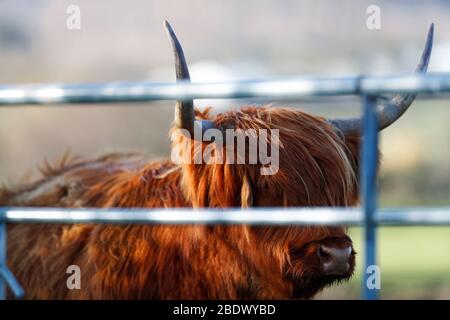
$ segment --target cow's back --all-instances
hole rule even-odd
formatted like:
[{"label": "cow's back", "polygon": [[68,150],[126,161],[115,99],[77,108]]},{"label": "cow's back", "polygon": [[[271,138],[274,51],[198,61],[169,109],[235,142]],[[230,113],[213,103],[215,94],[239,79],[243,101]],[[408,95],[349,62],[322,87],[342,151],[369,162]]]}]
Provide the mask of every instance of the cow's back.
[{"label": "cow's back", "polygon": [[[108,288],[97,288],[97,292],[92,292],[93,288],[84,288],[84,290],[68,290],[66,283],[68,276],[66,270],[72,263],[81,267],[82,284],[89,286],[93,285],[96,277],[114,277],[114,270],[127,267],[120,265],[120,260],[127,259],[132,252],[142,250],[142,242],[138,238],[148,236],[156,231],[149,225],[134,225],[74,224],[70,225],[50,224],[9,224],[8,229],[8,265],[26,290],[26,298],[55,299],[86,297],[106,298],[121,297],[120,293]],[[69,207],[73,208],[92,207],[173,207],[187,206],[179,187],[179,169],[169,161],[162,161],[146,163],[144,158],[136,154],[110,154],[92,160],[78,161],[52,168],[48,166],[43,171],[43,178],[35,182],[0,191],[0,206],[53,207]],[[105,285],[99,280],[96,287]],[[132,290],[128,290],[132,296],[137,293]],[[105,297],[106,292],[111,295]]]}]

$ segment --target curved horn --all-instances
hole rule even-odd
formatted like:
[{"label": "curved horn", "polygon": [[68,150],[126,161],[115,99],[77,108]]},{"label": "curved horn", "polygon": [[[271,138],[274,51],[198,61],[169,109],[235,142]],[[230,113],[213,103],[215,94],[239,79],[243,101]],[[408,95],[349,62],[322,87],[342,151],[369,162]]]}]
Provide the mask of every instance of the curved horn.
[{"label": "curved horn", "polygon": [[[413,102],[417,94],[398,94],[386,103],[380,104],[377,107],[378,122],[380,131],[392,124],[399,118],[400,118]],[[335,127],[344,134],[360,134],[362,129],[362,120],[359,118],[351,118],[349,119],[333,119],[327,120]],[[429,29],[424,50],[416,69],[416,72],[421,73],[425,73],[427,70],[432,49],[434,28],[434,24],[432,23]]]},{"label": "curved horn", "polygon": [[[187,101],[177,101],[175,109],[174,121],[177,128],[186,129],[190,133],[191,137],[196,138],[194,134],[194,128],[197,126],[201,127],[202,133],[206,130],[214,127],[213,122],[204,120],[200,121],[195,121],[195,114],[193,100]],[[178,40],[171,26],[168,21],[164,21],[164,25],[172,45],[174,53],[176,76],[177,81],[182,80],[190,80],[189,72],[181,45]]]}]

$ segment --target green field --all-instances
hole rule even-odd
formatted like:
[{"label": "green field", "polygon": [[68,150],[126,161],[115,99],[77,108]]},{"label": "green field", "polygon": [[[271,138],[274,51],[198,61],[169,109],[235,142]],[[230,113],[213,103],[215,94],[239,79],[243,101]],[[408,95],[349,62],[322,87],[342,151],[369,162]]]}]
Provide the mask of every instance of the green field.
[{"label": "green field", "polygon": [[[450,227],[383,227],[378,230],[378,263],[381,269],[381,298],[387,299],[398,298],[408,298],[413,299],[417,298],[432,299],[450,299]],[[360,293],[364,250],[363,245],[363,228],[351,228],[349,231],[355,245],[355,249],[358,253],[357,258],[357,268],[354,278],[349,282],[340,286],[327,289],[317,297],[322,299],[335,298],[360,298]]]}]

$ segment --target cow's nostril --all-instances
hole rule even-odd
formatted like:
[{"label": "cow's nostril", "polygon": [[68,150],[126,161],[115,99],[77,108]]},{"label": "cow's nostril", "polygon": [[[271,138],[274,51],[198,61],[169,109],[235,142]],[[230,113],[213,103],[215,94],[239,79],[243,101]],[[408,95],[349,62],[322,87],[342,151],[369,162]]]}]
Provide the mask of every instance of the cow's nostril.
[{"label": "cow's nostril", "polygon": [[330,259],[330,254],[326,251],[328,250],[323,248],[325,247],[322,245],[321,244],[318,248],[318,252],[317,253],[321,261],[321,262],[325,262],[326,260]]},{"label": "cow's nostril", "polygon": [[343,248],[338,248],[320,245],[317,252],[319,258],[322,265],[323,273],[331,275],[340,275],[345,273],[349,271],[350,267],[350,259],[353,251],[351,246]]}]

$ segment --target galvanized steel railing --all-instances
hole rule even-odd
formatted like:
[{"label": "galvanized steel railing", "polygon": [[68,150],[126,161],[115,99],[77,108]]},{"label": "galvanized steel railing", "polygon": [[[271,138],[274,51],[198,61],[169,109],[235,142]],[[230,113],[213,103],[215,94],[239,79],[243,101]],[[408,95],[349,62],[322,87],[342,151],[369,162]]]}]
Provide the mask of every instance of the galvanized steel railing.
[{"label": "galvanized steel railing", "polygon": [[[433,95],[450,92],[450,73],[442,74],[417,74],[401,76],[377,77],[354,76],[335,78],[317,77],[246,81],[227,83],[191,83],[161,84],[140,82],[135,84],[130,82],[99,84],[54,84],[10,86],[0,86],[0,105],[19,105],[40,104],[128,102],[162,100],[175,100],[209,98],[304,98],[325,96],[358,95],[363,98],[364,138],[362,149],[361,195],[363,202],[362,208],[262,208],[240,210],[236,209],[100,209],[34,208],[0,208],[0,300],[6,296],[6,284],[10,287],[15,297],[22,297],[24,293],[21,287],[7,267],[6,244],[6,223],[114,223],[185,224],[203,223],[212,224],[254,224],[277,225],[301,224],[316,225],[365,225],[365,267],[376,264],[376,227],[380,225],[450,225],[450,207],[432,208],[377,209],[376,167],[378,147],[378,135],[375,108],[377,98],[382,94],[405,93],[424,93]],[[367,274],[363,279],[363,290],[365,299],[377,299],[379,290],[366,287]]]},{"label": "galvanized steel railing", "polygon": [[24,85],[0,85],[0,105],[15,105],[65,103],[98,103],[152,101],[157,100],[184,100],[208,98],[220,99],[257,98],[265,98],[278,99],[349,95],[376,96],[380,94],[401,93],[425,93],[432,94],[446,92],[450,92],[450,79],[447,74],[428,73],[399,76],[372,77],[368,76],[322,77],[306,77],[274,78],[270,80],[251,80],[236,82],[204,83],[193,83],[180,81],[176,83],[128,82],[117,82],[102,84],[46,84]]}]

